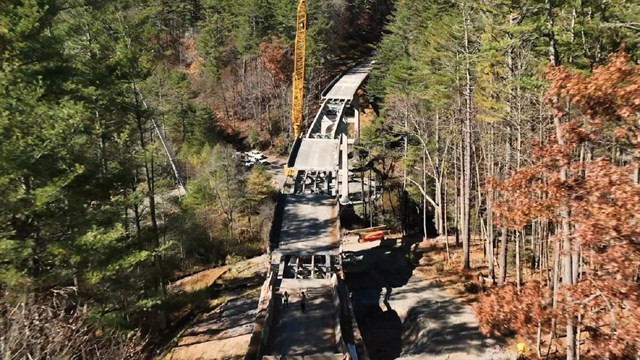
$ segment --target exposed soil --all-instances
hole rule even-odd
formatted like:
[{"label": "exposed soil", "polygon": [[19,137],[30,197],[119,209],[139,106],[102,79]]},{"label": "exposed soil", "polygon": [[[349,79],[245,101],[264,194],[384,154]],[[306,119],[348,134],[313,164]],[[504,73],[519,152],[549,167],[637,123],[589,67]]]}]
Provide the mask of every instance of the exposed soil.
[{"label": "exposed soil", "polygon": [[168,287],[168,291],[171,293],[178,292],[191,292],[203,289],[211,285],[222,275],[229,270],[230,266],[223,266],[221,267],[213,268],[199,272],[181,279],[175,282]]},{"label": "exposed soil", "polygon": [[[487,290],[494,286],[489,280],[482,284],[478,281],[478,275],[488,276],[488,271],[481,239],[473,239],[470,249],[471,270],[467,272],[462,270],[463,260],[462,246],[456,246],[454,237],[449,236],[449,262],[447,255],[444,236],[418,244],[414,251],[415,257],[419,263],[416,272],[421,278],[437,286],[458,302],[470,307],[478,301],[483,287]],[[503,347],[515,353],[518,340],[514,337],[499,339]],[[507,281],[513,281],[515,277],[515,270],[513,265],[508,263]],[[532,344],[527,344],[527,358],[537,358]],[[523,264],[523,282],[530,276],[531,272]],[[469,291],[470,288],[478,291]],[[497,265],[494,270],[498,272]],[[513,254],[513,249],[508,250]]]},{"label": "exposed soil", "polygon": [[159,358],[175,360],[208,359],[227,359],[242,358],[246,353],[253,328],[259,295],[268,265],[268,255],[264,255],[234,264],[206,270],[184,278],[170,286],[171,292],[191,301],[182,312],[188,311],[180,316],[187,322],[182,325],[173,339]]}]

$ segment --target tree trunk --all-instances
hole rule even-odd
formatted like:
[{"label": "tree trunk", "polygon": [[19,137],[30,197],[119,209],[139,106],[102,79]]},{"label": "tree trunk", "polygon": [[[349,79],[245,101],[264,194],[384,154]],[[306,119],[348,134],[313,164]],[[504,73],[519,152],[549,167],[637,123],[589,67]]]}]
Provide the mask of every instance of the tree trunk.
[{"label": "tree trunk", "polygon": [[488,271],[488,275],[491,279],[491,280],[495,285],[494,260],[494,234],[492,220],[493,222],[493,217],[491,209],[492,203],[492,190],[487,196],[486,202],[487,210],[487,248],[486,252]]},{"label": "tree trunk", "polygon": [[444,231],[445,226],[444,224],[445,220],[443,203],[442,184],[441,179],[436,179],[435,184],[435,200],[438,205],[435,210],[435,216],[436,227],[438,235],[443,235],[445,230]]},{"label": "tree trunk", "polygon": [[435,171],[434,172],[436,197],[437,209],[435,209],[436,215],[437,231],[439,235],[443,234],[445,230],[446,213],[444,212],[443,201],[442,171],[440,161],[440,156],[441,148],[440,143],[439,120],[439,115],[436,110],[435,119],[435,139],[436,149],[434,157],[435,165],[434,163]]},{"label": "tree trunk", "polygon": [[[402,233],[405,234],[406,230],[407,218],[406,220],[407,213],[406,209],[407,205],[406,202],[407,194],[406,196],[407,177],[407,173],[406,166],[403,166],[403,177],[402,196],[401,207],[402,205],[401,215]],[[403,160],[406,165],[406,160],[408,149],[408,138],[405,134],[404,139]],[[408,127],[408,110],[405,114],[405,118],[404,127],[406,130]]]},{"label": "tree trunk", "polygon": [[[566,285],[573,285],[573,276],[572,269],[573,265],[572,256],[573,252],[570,235],[569,210],[568,204],[561,204],[560,212],[561,220],[561,232],[563,254],[562,259],[563,271],[562,282]],[[559,58],[555,44],[554,22],[552,5],[550,0],[545,0],[548,30],[548,36],[549,58],[552,67],[558,66],[558,60]],[[567,360],[574,360],[576,355],[575,340],[574,315],[570,313],[567,314],[566,339],[566,356]],[[560,120],[560,115],[554,109],[553,118],[557,140],[560,146],[565,145],[562,132]],[[568,172],[567,167],[563,166],[560,171],[560,182],[567,182]],[[558,99],[552,99],[553,105],[557,103]]]},{"label": "tree trunk", "polygon": [[[160,249],[160,243],[155,202],[154,163],[153,150],[146,154],[148,148],[145,139],[144,118],[142,111],[142,105],[140,101],[135,83],[133,83],[133,89],[135,105],[135,114],[139,135],[140,145],[145,157],[143,160],[144,166],[147,189],[147,196],[149,203],[149,210],[151,221],[151,233],[154,249]],[[160,254],[155,254],[154,258],[158,271],[158,285],[164,298],[166,298],[166,286],[164,276],[163,262]],[[153,136],[153,131],[150,135]],[[147,160],[147,154],[149,157]]]},{"label": "tree trunk", "polygon": [[[459,175],[461,167],[459,164],[461,162],[456,161],[454,165],[454,187],[455,191],[454,204],[454,213],[455,235],[455,241],[456,247],[459,247],[460,229],[460,216],[461,212],[460,199],[461,197],[460,193],[461,187],[457,185],[461,183],[461,176]],[[461,151],[458,152],[460,155],[460,160],[462,160]],[[461,142],[459,151],[463,147]]]},{"label": "tree trunk", "polygon": [[470,270],[470,198],[471,176],[471,123],[472,111],[471,66],[469,56],[470,51],[467,18],[467,14],[463,13],[465,43],[465,53],[466,57],[465,72],[466,79],[465,90],[465,103],[464,142],[464,167],[462,174],[464,181],[463,192],[463,202],[462,231],[463,251],[464,255],[463,270],[467,271]]},{"label": "tree trunk", "polygon": [[506,282],[507,272],[507,247],[508,233],[507,228],[502,227],[501,230],[500,249],[499,264],[500,270],[498,282],[499,284],[503,284]]},{"label": "tree trunk", "polygon": [[522,232],[516,232],[515,240],[515,244],[516,276],[516,284],[518,292],[520,291],[521,283],[521,274],[520,253],[520,241],[521,237],[524,241],[524,228]]},{"label": "tree trunk", "polygon": [[363,221],[367,219],[367,204],[365,200],[365,189],[364,182],[365,176],[364,178],[365,172],[365,168],[363,165],[363,169],[362,169],[360,182],[361,184],[362,204],[362,217]]},{"label": "tree trunk", "polygon": [[[493,204],[494,192],[493,190],[489,190],[486,197],[487,237],[487,257],[488,275],[494,285],[496,281],[494,269],[494,237],[493,214],[492,208]],[[494,128],[493,124],[489,124],[489,139],[488,150],[486,160],[487,177],[490,178],[494,177],[493,158],[494,154],[494,150],[493,146],[494,142]]]},{"label": "tree trunk", "polygon": [[371,185],[372,177],[372,169],[370,166],[369,170],[368,185],[368,192],[367,197],[369,204],[369,219],[370,227],[373,227],[373,201]]},{"label": "tree trunk", "polygon": [[451,259],[449,249],[449,240],[448,227],[446,222],[447,216],[446,218],[447,210],[447,196],[446,185],[445,183],[443,202],[443,208],[445,216],[444,219],[445,222],[444,225],[445,243],[447,259],[447,264],[450,264]]},{"label": "tree trunk", "polygon": [[[571,232],[569,218],[569,206],[565,203],[560,206],[562,247],[563,251],[562,258],[563,271],[562,282],[565,285],[573,285],[574,274],[573,273],[573,258],[574,248],[571,239]],[[567,316],[567,360],[571,360],[575,359],[575,338],[574,315],[570,313]],[[557,138],[560,145],[564,145],[564,141],[562,135],[560,120],[558,116],[554,116],[554,122]],[[568,168],[565,166],[560,169],[560,182],[566,183],[568,176]]]},{"label": "tree trunk", "polygon": [[[423,187],[424,191],[422,204],[423,206],[423,214],[422,218],[423,232],[423,241],[427,241],[427,193],[426,195],[427,188],[427,183],[426,160],[426,151],[427,151],[426,147],[422,153],[422,162],[423,168],[422,172],[423,178]],[[434,214],[437,213],[437,209],[434,209]]]}]

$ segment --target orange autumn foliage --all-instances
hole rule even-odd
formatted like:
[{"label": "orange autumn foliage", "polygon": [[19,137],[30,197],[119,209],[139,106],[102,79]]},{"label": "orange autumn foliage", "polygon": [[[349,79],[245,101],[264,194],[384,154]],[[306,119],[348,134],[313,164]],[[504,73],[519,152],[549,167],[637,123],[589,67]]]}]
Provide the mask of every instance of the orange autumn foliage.
[{"label": "orange autumn foliage", "polygon": [[[550,85],[546,98],[563,122],[561,129],[563,144],[552,134],[546,143],[536,145],[532,155],[535,165],[517,170],[505,181],[490,180],[489,186],[497,191],[500,199],[493,207],[498,225],[521,229],[533,220],[544,219],[560,225],[560,207],[568,206],[572,243],[578,244],[582,255],[582,265],[577,284],[560,287],[556,307],[552,306],[550,290],[536,282],[526,284],[519,294],[512,285],[502,287],[483,297],[476,308],[483,332],[504,334],[512,331],[524,336],[535,336],[539,323],[548,333],[552,318],[557,325],[563,325],[567,314],[579,314],[582,339],[589,344],[583,345],[581,357],[587,359],[622,359],[635,357],[640,349],[640,248],[640,187],[634,180],[640,157],[640,66],[632,64],[628,56],[621,52],[612,56],[608,64],[596,69],[587,78],[558,67],[546,72]],[[566,181],[561,181],[559,170],[564,167],[569,175]],[[551,244],[558,240],[559,233],[551,236]],[[585,149],[590,150],[592,157],[583,156]]]},{"label": "orange autumn foliage", "polygon": [[287,77],[287,62],[290,61],[285,55],[283,50],[286,46],[282,40],[276,36],[274,36],[269,43],[264,42],[260,43],[258,49],[259,57],[263,65],[272,77],[275,82],[278,83],[283,82]]}]

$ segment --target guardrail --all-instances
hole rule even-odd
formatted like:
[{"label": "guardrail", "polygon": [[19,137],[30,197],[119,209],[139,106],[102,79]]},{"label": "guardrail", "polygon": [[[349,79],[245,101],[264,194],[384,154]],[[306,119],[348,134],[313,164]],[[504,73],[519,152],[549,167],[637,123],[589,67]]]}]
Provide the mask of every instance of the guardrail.
[{"label": "guardrail", "polygon": [[326,95],[332,88],[340,79],[344,74],[344,73],[337,75],[325,88],[321,93],[321,99],[325,99]]},{"label": "guardrail", "polygon": [[[342,328],[341,324],[342,314],[342,309],[340,297],[338,288],[338,284],[337,275],[333,274],[331,278],[332,296],[332,301],[334,309],[334,318],[335,326],[334,330],[336,339],[336,343],[338,350],[344,354],[348,354],[348,348],[343,336]],[[349,356],[346,358],[350,359],[352,357]]]},{"label": "guardrail", "polygon": [[258,358],[266,345],[269,338],[271,323],[273,315],[273,308],[274,304],[273,289],[276,277],[271,269],[261,289],[261,293],[258,305],[254,327],[246,354],[244,360],[253,360]]}]

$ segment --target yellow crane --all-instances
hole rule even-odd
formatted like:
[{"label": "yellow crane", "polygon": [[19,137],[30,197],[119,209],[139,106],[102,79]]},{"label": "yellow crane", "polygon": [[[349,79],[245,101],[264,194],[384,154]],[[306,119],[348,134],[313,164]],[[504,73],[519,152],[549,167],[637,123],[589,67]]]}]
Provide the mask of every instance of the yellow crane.
[{"label": "yellow crane", "polygon": [[297,9],[297,25],[294,48],[294,62],[292,86],[292,103],[291,120],[294,138],[298,138],[300,136],[302,120],[303,99],[304,87],[304,76],[305,54],[307,19],[307,12],[305,0],[300,0]]}]

